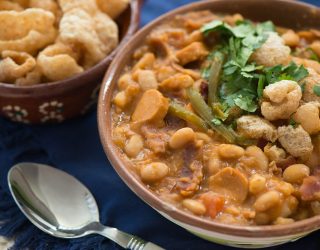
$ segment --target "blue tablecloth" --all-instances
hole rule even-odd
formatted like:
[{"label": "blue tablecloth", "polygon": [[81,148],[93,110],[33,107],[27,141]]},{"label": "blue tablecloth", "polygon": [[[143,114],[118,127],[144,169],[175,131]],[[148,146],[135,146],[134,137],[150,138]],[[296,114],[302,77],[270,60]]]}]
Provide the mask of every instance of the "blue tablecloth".
[{"label": "blue tablecloth", "polygon": [[[66,171],[78,178],[91,190],[97,201],[100,210],[102,223],[115,227],[156,243],[168,249],[181,250],[213,249],[227,250],[231,248],[211,243],[196,237],[165,219],[133,194],[117,175],[109,163],[102,149],[99,139],[95,111],[85,116],[59,125],[39,126],[31,126],[16,124],[0,118],[0,221],[4,219],[11,219],[11,225],[0,228],[0,235],[18,235],[17,242],[19,249],[30,246],[35,249],[120,249],[115,244],[99,236],[70,241],[52,238],[44,234],[30,224],[15,207],[11,197],[7,195],[6,173],[13,164],[23,161],[31,161],[50,164]],[[146,23],[163,13],[180,5],[192,2],[187,0],[170,0],[166,1],[150,0],[144,6],[142,14],[142,24]],[[291,249],[306,249],[313,250],[320,248],[320,231],[296,242],[273,248],[278,250]],[[319,0],[309,0],[310,3],[320,4]]]}]

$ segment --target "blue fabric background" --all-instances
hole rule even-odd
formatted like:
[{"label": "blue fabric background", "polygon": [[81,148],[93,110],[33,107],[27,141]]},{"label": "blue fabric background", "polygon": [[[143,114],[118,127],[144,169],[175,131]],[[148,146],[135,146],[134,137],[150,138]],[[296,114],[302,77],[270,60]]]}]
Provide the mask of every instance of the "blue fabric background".
[{"label": "blue fabric background", "polygon": [[[8,190],[6,182],[6,176],[9,169],[13,164],[23,161],[32,161],[50,164],[68,172],[83,182],[93,193],[97,201],[100,210],[102,223],[115,227],[156,243],[168,249],[181,250],[211,249],[222,250],[228,250],[232,248],[214,244],[196,237],[165,219],[151,208],[145,204],[134,194],[127,187],[117,175],[109,163],[102,149],[99,139],[96,120],[96,112],[94,111],[85,116],[59,125],[39,126],[31,126],[16,124],[0,118],[0,196],[0,203],[5,200],[11,204],[0,207],[0,219],[11,219],[12,227],[5,226],[0,231],[0,235],[19,235],[19,231],[23,232],[18,238],[19,248],[31,246],[36,249],[120,249],[115,244],[99,236],[79,240],[69,241],[52,238],[44,234],[30,224],[15,208],[10,197],[5,194]],[[143,6],[142,19],[142,24],[145,24],[159,15],[180,5],[192,2],[187,0],[170,0],[164,1],[150,0]],[[270,249],[274,250],[295,249],[304,249],[314,250],[320,248],[320,231],[295,242]],[[308,2],[315,4],[320,4],[319,0],[309,0]]]}]

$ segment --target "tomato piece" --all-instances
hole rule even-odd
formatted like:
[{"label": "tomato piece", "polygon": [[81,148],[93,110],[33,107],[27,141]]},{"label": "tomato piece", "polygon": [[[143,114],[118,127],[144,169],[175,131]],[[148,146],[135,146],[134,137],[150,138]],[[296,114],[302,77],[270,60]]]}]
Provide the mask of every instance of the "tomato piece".
[{"label": "tomato piece", "polygon": [[217,214],[221,212],[223,209],[225,200],[224,199],[224,198],[211,192],[207,192],[209,193],[205,193],[200,196],[200,200],[202,201],[206,208],[206,214],[210,216],[213,220],[217,215]]}]

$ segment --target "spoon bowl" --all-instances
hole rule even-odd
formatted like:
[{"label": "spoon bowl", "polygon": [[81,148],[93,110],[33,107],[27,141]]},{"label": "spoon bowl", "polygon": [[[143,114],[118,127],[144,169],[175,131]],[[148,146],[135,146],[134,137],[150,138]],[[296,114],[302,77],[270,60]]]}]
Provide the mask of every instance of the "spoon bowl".
[{"label": "spoon bowl", "polygon": [[[45,232],[58,237],[67,238],[79,237],[83,236],[81,229],[93,222],[99,222],[99,214],[97,205],[89,190],[73,177],[59,170],[43,165],[27,163],[17,165],[10,170],[8,179],[10,189],[17,204],[26,217],[36,225],[40,225]],[[75,235],[74,231],[78,232]]]},{"label": "spoon bowl", "polygon": [[163,249],[149,242],[146,242],[135,236],[122,232],[118,229],[104,226],[99,222],[99,212],[98,207],[94,198],[90,191],[79,181],[74,177],[60,170],[46,165],[34,163],[21,163],[12,167],[8,174],[8,182],[11,193],[18,206],[27,218],[36,226],[43,231],[53,236],[61,238],[77,238],[96,233],[104,236],[114,241],[124,248],[138,250]]}]

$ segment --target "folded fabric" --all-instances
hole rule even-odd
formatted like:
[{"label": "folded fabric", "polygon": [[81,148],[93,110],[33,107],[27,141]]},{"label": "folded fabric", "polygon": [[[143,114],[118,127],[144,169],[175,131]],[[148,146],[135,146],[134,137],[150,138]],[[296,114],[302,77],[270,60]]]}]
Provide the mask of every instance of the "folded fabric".
[{"label": "folded fabric", "polygon": [[[0,118],[0,236],[15,238],[13,249],[56,250],[80,250],[121,249],[116,244],[101,236],[91,236],[70,240],[54,238],[42,232],[31,224],[18,209],[9,193],[7,182],[7,173],[11,166],[17,163],[25,161],[42,163],[52,165],[73,175],[86,185],[91,191],[95,197],[100,211],[102,224],[115,227],[160,245],[167,249],[180,250],[204,250],[208,249],[223,250],[228,250],[232,248],[208,242],[193,235],[164,218],[141,200],[126,186],[115,172],[105,156],[99,139],[96,120],[96,110],[83,117],[57,125],[35,126],[16,124]],[[143,10],[143,24],[144,24],[167,10],[192,1],[186,0],[162,1],[148,0]],[[269,248],[271,250],[300,249],[317,250],[320,245],[320,232],[316,232],[298,241],[277,247]],[[308,2],[319,3],[318,0]]]}]

